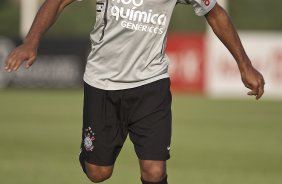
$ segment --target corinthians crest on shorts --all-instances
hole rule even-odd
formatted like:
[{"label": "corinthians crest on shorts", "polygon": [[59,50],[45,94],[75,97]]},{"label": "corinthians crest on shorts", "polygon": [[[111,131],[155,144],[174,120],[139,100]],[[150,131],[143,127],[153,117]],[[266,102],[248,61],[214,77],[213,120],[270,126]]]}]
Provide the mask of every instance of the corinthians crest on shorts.
[{"label": "corinthians crest on shorts", "polygon": [[86,150],[87,151],[93,151],[94,146],[93,143],[94,139],[95,141],[95,136],[94,138],[95,133],[92,131],[91,127],[89,127],[85,129],[85,131],[83,143]]}]

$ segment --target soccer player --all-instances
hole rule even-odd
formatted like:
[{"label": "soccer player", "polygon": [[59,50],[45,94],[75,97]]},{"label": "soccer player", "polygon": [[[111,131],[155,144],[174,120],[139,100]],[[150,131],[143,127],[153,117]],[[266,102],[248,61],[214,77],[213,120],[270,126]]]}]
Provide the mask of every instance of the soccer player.
[{"label": "soccer player", "polygon": [[[92,50],[88,58],[84,76],[84,98],[83,121],[81,152],[79,159],[84,172],[92,182],[101,182],[109,178],[113,171],[115,161],[128,134],[133,143],[140,165],[142,184],[167,184],[166,161],[169,157],[171,134],[171,103],[170,84],[168,72],[169,60],[165,53],[167,30],[173,10],[176,4],[189,4],[193,6],[197,15],[204,16],[217,36],[229,50],[234,57],[238,65],[244,85],[251,90],[247,95],[253,95],[258,99],[264,94],[264,78],[252,65],[242,45],[238,35],[226,11],[214,0],[96,0],[97,4],[96,24],[91,34]],[[53,23],[66,6],[76,0],[46,0],[38,12],[31,28],[22,45],[13,50],[6,60],[5,69],[9,72],[17,70],[23,62],[28,69],[34,62],[37,55],[37,50],[41,37]]]}]

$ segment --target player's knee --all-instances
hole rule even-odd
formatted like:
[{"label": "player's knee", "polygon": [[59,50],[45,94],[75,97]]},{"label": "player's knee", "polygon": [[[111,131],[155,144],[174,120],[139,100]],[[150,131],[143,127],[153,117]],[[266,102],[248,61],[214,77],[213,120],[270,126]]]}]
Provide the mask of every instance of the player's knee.
[{"label": "player's knee", "polygon": [[166,176],[166,171],[165,167],[164,167],[160,165],[149,165],[151,166],[143,167],[141,169],[141,173],[142,177],[145,181],[156,182],[163,180]]},{"label": "player's knee", "polygon": [[87,171],[87,176],[91,182],[92,181],[94,183],[99,183],[104,181],[110,178],[112,174],[112,172],[104,170],[98,170],[94,171]]},{"label": "player's knee", "polygon": [[156,182],[163,180],[166,176],[166,173],[162,170],[158,168],[159,169],[153,168],[155,169],[152,169],[148,171],[143,171],[142,174],[142,178],[147,181]]},{"label": "player's knee", "polygon": [[90,181],[94,182],[92,183],[97,183],[102,182],[110,178],[112,174],[113,170],[113,166],[99,166],[91,164],[85,162],[85,168],[86,174]]},{"label": "player's knee", "polygon": [[95,175],[90,174],[92,175],[88,175],[88,178],[91,182],[95,183],[99,183],[104,181],[108,179],[109,178],[111,177],[109,176],[105,176],[97,175],[93,174]]}]

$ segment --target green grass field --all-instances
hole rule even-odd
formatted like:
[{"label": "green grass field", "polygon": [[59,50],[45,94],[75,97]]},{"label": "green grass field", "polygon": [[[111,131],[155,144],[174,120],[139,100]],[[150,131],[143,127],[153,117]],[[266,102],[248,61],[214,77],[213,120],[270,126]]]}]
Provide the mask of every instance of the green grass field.
[{"label": "green grass field", "polygon": [[[169,180],[170,184],[282,184],[282,102],[246,100],[213,100],[195,96],[174,95],[173,107],[174,119],[172,156],[168,164]],[[81,122],[82,90],[14,90],[0,90],[0,184],[76,184],[89,183],[81,171],[77,158],[79,150]],[[139,184],[139,166],[132,145],[128,140],[117,162],[113,177],[104,184]]]}]

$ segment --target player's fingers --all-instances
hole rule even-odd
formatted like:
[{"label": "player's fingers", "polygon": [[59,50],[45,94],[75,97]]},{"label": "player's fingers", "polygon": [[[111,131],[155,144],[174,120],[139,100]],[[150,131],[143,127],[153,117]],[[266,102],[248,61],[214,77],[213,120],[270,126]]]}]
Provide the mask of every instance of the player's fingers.
[{"label": "player's fingers", "polygon": [[24,54],[23,54],[19,52],[17,52],[19,51],[15,49],[15,50],[11,52],[11,53],[7,58],[6,62],[6,66],[5,69],[9,72],[13,71],[14,70],[19,66],[17,65],[20,65],[25,58],[23,57],[25,57]]},{"label": "player's fingers", "polygon": [[262,96],[264,92],[259,92],[257,96],[256,95],[256,100],[259,100]]},{"label": "player's fingers", "polygon": [[5,69],[9,72],[13,71],[12,70],[12,67],[15,61],[16,57],[12,52],[7,58],[5,62]]},{"label": "player's fingers", "polygon": [[10,69],[9,68],[10,59],[9,56],[8,56],[5,61],[5,66],[4,64],[5,70],[6,70]]},{"label": "player's fingers", "polygon": [[13,60],[11,64],[10,65],[10,70],[15,71],[20,65],[23,61],[24,59],[24,57],[19,55],[16,55]]},{"label": "player's fingers", "polygon": [[258,89],[258,95],[256,97],[257,100],[261,98],[264,93],[264,86],[265,84],[263,80],[262,82]]},{"label": "player's fingers", "polygon": [[11,64],[11,60],[10,59],[6,61],[5,65],[5,69],[8,73],[9,72],[11,71],[10,66]]},{"label": "player's fingers", "polygon": [[24,61],[22,59],[18,59],[14,64],[12,68],[13,71],[19,70],[18,69],[22,63]]},{"label": "player's fingers", "polygon": [[12,72],[14,67],[18,60],[17,58],[13,58],[15,59],[11,59],[9,62],[8,69],[7,67],[8,72]]}]

